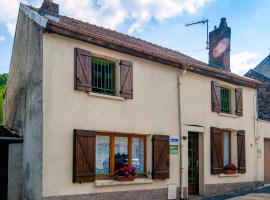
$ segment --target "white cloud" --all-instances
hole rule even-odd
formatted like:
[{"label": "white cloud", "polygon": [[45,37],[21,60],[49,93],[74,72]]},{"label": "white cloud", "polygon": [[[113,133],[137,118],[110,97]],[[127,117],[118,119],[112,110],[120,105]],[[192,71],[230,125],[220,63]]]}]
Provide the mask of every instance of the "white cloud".
[{"label": "white cloud", "polygon": [[244,75],[249,69],[253,69],[259,62],[262,58],[262,57],[255,53],[247,51],[244,51],[237,54],[231,56],[231,68],[232,72],[236,73],[237,74]]},{"label": "white cloud", "polygon": [[[170,18],[178,15],[183,12],[194,13],[198,8],[202,7],[207,3],[214,0],[137,0],[79,0],[53,0],[59,4],[61,13],[68,16],[85,21],[113,29],[117,29],[122,24],[127,21],[131,24],[128,30],[129,34],[136,31],[140,31],[148,25],[149,21],[153,19],[158,21],[163,22]],[[19,5],[20,2],[27,3],[31,2],[37,7],[41,6],[43,0],[0,0],[0,22],[5,24],[9,33],[14,35]]]},{"label": "white cloud", "polygon": [[[0,0],[0,23],[4,23],[5,24],[8,31],[11,35],[14,35],[16,23],[18,12],[18,10],[20,2],[19,0]],[[23,0],[21,0],[21,2],[26,2]]]},{"label": "white cloud", "polygon": [[5,37],[1,35],[0,36],[0,42],[4,42],[5,41]]},{"label": "white cloud", "polygon": [[141,31],[145,27],[146,27],[150,20],[154,19],[160,22],[163,22],[170,18],[178,15],[185,11],[189,13],[193,13],[199,8],[204,6],[206,2],[211,2],[212,0],[145,0],[128,0],[130,1],[122,0],[80,0],[82,1],[74,0],[54,0],[60,5],[60,9],[63,14],[99,25],[101,25],[108,28],[115,29],[123,23],[129,19],[132,23],[128,30],[128,33],[131,33],[135,31]]}]

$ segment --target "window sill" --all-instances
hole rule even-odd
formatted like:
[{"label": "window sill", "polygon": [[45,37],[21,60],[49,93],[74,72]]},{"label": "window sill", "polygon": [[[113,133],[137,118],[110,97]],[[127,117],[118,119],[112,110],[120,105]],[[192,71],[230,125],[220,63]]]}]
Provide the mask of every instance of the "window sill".
[{"label": "window sill", "polygon": [[119,181],[111,179],[105,180],[97,180],[95,181],[95,185],[96,187],[111,186],[124,185],[128,185],[145,184],[152,184],[153,182],[153,180],[148,178],[137,178],[133,181]]},{"label": "window sill", "polygon": [[92,92],[87,93],[91,96],[97,97],[110,99],[115,100],[122,101],[126,100],[122,97],[116,96],[114,96],[103,94],[96,93]]},{"label": "window sill", "polygon": [[231,114],[221,113],[217,113],[221,116],[230,117],[235,118],[239,118],[239,116]]},{"label": "window sill", "polygon": [[234,174],[225,174],[221,173],[223,174],[219,174],[219,177],[238,177],[242,175],[238,173]]}]

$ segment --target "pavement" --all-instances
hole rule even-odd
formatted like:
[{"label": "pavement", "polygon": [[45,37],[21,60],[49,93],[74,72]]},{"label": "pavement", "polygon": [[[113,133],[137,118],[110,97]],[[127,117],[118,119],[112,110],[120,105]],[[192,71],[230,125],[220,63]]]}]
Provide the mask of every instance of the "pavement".
[{"label": "pavement", "polygon": [[263,187],[261,187],[248,190],[245,190],[237,192],[228,193],[216,196],[203,198],[201,199],[208,200],[223,200],[227,199],[234,200],[270,200],[270,185],[266,185]]}]

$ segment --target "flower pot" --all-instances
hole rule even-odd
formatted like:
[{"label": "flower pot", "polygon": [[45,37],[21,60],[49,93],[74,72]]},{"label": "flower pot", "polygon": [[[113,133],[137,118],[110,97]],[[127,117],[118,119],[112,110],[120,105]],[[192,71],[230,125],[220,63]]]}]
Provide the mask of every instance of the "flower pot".
[{"label": "flower pot", "polygon": [[236,170],[224,170],[224,173],[227,174],[232,174],[230,175],[235,174],[236,174]]},{"label": "flower pot", "polygon": [[119,181],[133,181],[135,178],[135,176],[126,176],[128,177],[124,176],[116,176],[116,179]]}]

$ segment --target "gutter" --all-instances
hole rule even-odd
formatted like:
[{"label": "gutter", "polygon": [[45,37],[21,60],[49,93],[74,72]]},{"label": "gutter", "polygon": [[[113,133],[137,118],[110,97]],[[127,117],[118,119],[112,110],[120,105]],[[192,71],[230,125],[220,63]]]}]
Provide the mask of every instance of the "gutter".
[{"label": "gutter", "polygon": [[23,143],[24,139],[23,138],[11,137],[0,137],[0,141],[3,141],[11,143]]},{"label": "gutter", "polygon": [[182,71],[184,72],[180,72],[178,79],[178,106],[179,124],[179,132],[180,150],[180,154],[179,152],[180,158],[180,191],[181,197],[180,195],[180,200],[184,200],[184,166],[183,149],[183,141],[182,124],[182,117],[181,112],[182,114],[181,107],[181,75],[184,76],[186,72],[186,70]]}]

